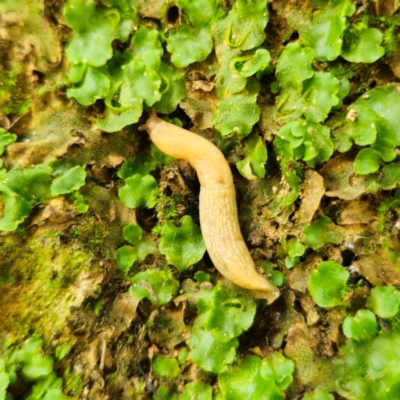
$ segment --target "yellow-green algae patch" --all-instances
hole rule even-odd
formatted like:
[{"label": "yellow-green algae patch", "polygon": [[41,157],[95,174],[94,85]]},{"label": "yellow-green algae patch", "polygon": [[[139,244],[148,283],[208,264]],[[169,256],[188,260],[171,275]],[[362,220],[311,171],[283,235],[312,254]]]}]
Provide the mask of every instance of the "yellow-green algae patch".
[{"label": "yellow-green algae patch", "polygon": [[0,288],[2,294],[0,298],[0,323],[2,334],[10,334],[15,337],[22,337],[28,333],[38,333],[48,340],[62,332],[66,324],[71,308],[79,307],[84,299],[90,295],[96,296],[93,290],[102,281],[104,274],[101,267],[95,263],[93,253],[79,244],[75,245],[68,243],[63,244],[58,233],[39,228],[32,234],[0,235]]}]

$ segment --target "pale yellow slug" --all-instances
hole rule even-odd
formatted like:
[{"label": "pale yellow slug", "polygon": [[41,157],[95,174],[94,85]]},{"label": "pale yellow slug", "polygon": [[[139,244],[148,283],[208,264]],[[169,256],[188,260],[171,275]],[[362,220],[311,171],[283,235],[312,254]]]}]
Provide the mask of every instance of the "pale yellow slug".
[{"label": "pale yellow slug", "polygon": [[255,291],[262,291],[270,304],[279,296],[279,290],[274,286],[262,275],[257,273],[254,262],[243,239],[239,225],[235,189],[232,174],[228,163],[220,150],[205,138],[160,119],[153,110],[145,125],[141,126],[140,130],[147,130],[153,143],[164,153],[175,158],[187,160],[196,171],[201,185],[200,192],[200,221],[202,234],[210,257],[214,265],[223,276],[238,286]]}]

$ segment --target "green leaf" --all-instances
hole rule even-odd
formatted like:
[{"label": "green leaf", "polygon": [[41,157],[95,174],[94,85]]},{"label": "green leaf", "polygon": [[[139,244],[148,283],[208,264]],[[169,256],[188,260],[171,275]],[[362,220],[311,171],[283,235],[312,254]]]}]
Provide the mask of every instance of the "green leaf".
[{"label": "green leaf", "polygon": [[312,271],[309,283],[309,287],[310,293],[315,303],[321,307],[327,308],[328,307],[333,307],[342,304],[345,297],[347,288],[346,283],[349,278],[349,272],[340,264],[330,261],[324,261],[319,264],[317,270]]},{"label": "green leaf", "polygon": [[89,105],[94,104],[96,100],[106,97],[110,89],[110,79],[100,71],[94,68],[88,67],[84,75],[83,81],[78,86],[67,89],[67,94],[68,98],[74,98],[81,104],[86,106]]},{"label": "green leaf", "polygon": [[379,152],[372,148],[365,148],[360,151],[357,155],[354,162],[354,168],[355,172],[361,175],[365,175],[370,174],[376,172],[380,168],[380,164],[382,157]]},{"label": "green leaf", "polygon": [[53,361],[52,357],[43,355],[39,353],[35,354],[30,354],[29,357],[25,360],[24,365],[22,369],[22,375],[26,380],[31,381],[37,380],[44,377],[52,372],[53,368],[54,361]]},{"label": "green leaf", "polygon": [[211,52],[213,48],[213,44],[212,37],[208,29],[202,28],[191,28],[188,26],[182,26],[167,38],[167,50],[172,54],[171,61],[177,68],[184,68],[193,63],[196,62],[204,61]]},{"label": "green leaf", "polygon": [[224,136],[228,136],[236,133],[241,138],[246,137],[251,131],[254,124],[259,120],[260,112],[258,105],[256,103],[258,93],[258,89],[257,92],[253,91],[247,94],[246,93],[234,94],[228,96],[219,102],[212,120],[216,129]]},{"label": "green leaf", "polygon": [[382,43],[383,35],[377,28],[365,28],[362,22],[351,26],[347,31],[344,38],[344,42],[341,55],[345,59],[350,62],[359,63],[370,63],[374,62],[384,55],[385,49],[379,45]]},{"label": "green leaf", "polygon": [[[314,75],[314,71],[312,67],[312,63],[314,58],[314,51],[309,47],[305,47],[299,43],[289,43],[284,49],[278,60],[276,68],[276,77],[283,89],[295,89],[298,93],[302,91],[304,81],[313,77]],[[292,68],[294,64],[296,67]]]},{"label": "green leaf", "polygon": [[148,269],[135,275],[132,280],[132,284],[129,291],[132,296],[139,299],[147,298],[155,305],[163,305],[168,303],[177,292],[179,288],[179,282],[173,278],[171,271],[169,269],[161,270]]},{"label": "green leaf", "polygon": [[118,268],[126,275],[129,271],[136,261],[143,262],[147,255],[155,253],[157,249],[153,241],[148,238],[143,236],[141,227],[136,224],[131,224],[123,227],[123,238],[134,246],[124,245],[115,252],[115,258],[117,261]]},{"label": "green leaf", "polygon": [[78,65],[73,65],[68,72],[68,77],[69,81],[73,83],[77,83],[82,80],[86,71],[86,64],[76,64]]},{"label": "green leaf", "polygon": [[354,116],[354,120],[347,121],[346,134],[351,138],[352,138],[357,145],[364,146],[373,144],[376,140],[377,136],[377,122],[381,117],[374,111],[369,108],[359,105],[354,105],[349,108],[348,116],[350,114]]},{"label": "green leaf", "polygon": [[381,186],[384,190],[388,190],[393,189],[399,185],[400,183],[400,164],[396,163],[392,163],[385,165],[382,169],[382,178],[380,182],[379,182]]},{"label": "green leaf", "polygon": [[327,391],[328,390],[321,389],[317,389],[312,393],[306,393],[302,400],[334,400],[334,396]]},{"label": "green leaf", "polygon": [[395,134],[396,140],[396,146],[400,145],[400,125],[398,121],[400,110],[400,93],[397,82],[381,86],[380,86],[368,91],[357,100],[355,104],[367,107],[375,111],[379,116],[385,120]]},{"label": "green leaf", "polygon": [[9,133],[5,130],[1,128],[0,129],[0,155],[2,155],[3,154],[6,147],[10,144],[16,141],[17,137],[17,135],[10,133]]},{"label": "green leaf", "polygon": [[77,191],[74,193],[73,193],[72,197],[74,200],[74,205],[79,213],[85,213],[88,211],[89,207],[90,206],[86,203],[83,195]]},{"label": "green leaf", "polygon": [[[228,28],[225,32],[225,45],[233,47],[239,47],[243,50],[249,50],[261,45],[265,38],[264,30],[268,21],[268,9],[265,2],[261,0],[254,0],[250,1],[246,0],[237,0],[234,4],[226,19],[229,23]],[[245,25],[242,21],[246,21]]]},{"label": "green leaf", "polygon": [[3,231],[10,232],[16,230],[19,224],[23,222],[29,215],[32,208],[32,203],[26,200],[24,197],[20,196],[11,190],[4,184],[0,182],[0,193],[2,197],[3,207],[3,217],[0,221],[0,230]]},{"label": "green leaf", "polygon": [[304,105],[303,114],[307,120],[315,122],[320,122],[326,119],[331,109],[339,104],[340,100],[338,96],[340,85],[339,81],[332,73],[320,71],[317,71],[312,78],[305,81],[303,87],[304,95]]},{"label": "green leaf", "polygon": [[368,307],[377,315],[382,318],[392,318],[398,313],[400,305],[400,291],[397,290],[391,285],[387,286],[378,286],[372,289],[370,293],[368,300]]},{"label": "green leaf", "polygon": [[286,358],[279,352],[274,352],[262,360],[262,364],[260,370],[260,374],[265,380],[269,380],[274,381],[278,388],[282,390],[286,390],[290,385],[293,380],[294,364],[292,361]]},{"label": "green leaf", "polygon": [[143,176],[148,174],[154,170],[157,166],[157,162],[151,157],[147,154],[140,154],[124,162],[118,172],[118,176],[122,179],[126,180],[127,178],[131,177],[136,174],[139,174]]},{"label": "green leaf", "polygon": [[157,71],[160,66],[163,51],[158,30],[152,28],[151,30],[144,26],[141,26],[136,32],[132,39],[132,44],[133,48],[132,59],[137,61],[141,61],[147,68]]},{"label": "green leaf", "polygon": [[94,0],[70,0],[64,5],[63,14],[67,25],[74,30],[74,34],[66,47],[66,53],[69,61],[73,64],[86,64],[95,67],[103,66],[112,56],[112,43],[115,39],[126,40],[129,34],[133,29],[134,20],[136,19],[134,8],[130,8],[129,11],[113,8],[98,7]]},{"label": "green leaf", "polygon": [[153,176],[149,175],[143,176],[139,174],[135,174],[134,176],[130,177],[125,180],[126,185],[119,189],[119,196],[122,201],[126,206],[130,208],[147,207],[152,208],[155,204],[155,196],[157,196],[159,192],[158,185],[156,181]]},{"label": "green leaf", "polygon": [[162,82],[160,90],[162,96],[160,100],[153,105],[158,113],[168,114],[174,111],[179,103],[183,98],[187,97],[185,82],[185,76],[184,72],[180,72],[168,65],[162,62],[160,67],[157,72],[161,76]]},{"label": "green leaf", "polygon": [[6,181],[6,185],[14,192],[19,195],[24,197],[26,200],[35,204],[48,200],[51,196],[50,186],[52,181],[51,177],[52,169],[48,166],[43,164],[39,164],[32,168],[17,168],[10,171],[5,175]]},{"label": "green leaf", "polygon": [[297,238],[292,238],[288,241],[287,248],[287,253],[288,253],[290,257],[301,256],[299,257],[303,256],[307,247]]},{"label": "green leaf", "polygon": [[206,250],[205,245],[200,230],[196,224],[194,224],[190,216],[187,215],[182,217],[180,227],[175,226],[173,222],[167,222],[163,227],[161,231],[160,252],[166,256],[168,263],[173,265],[181,272],[185,271],[190,266],[201,260]]},{"label": "green leaf", "polygon": [[212,290],[204,290],[198,295],[196,304],[200,312],[201,320],[202,324],[206,330],[211,332],[214,338],[221,343],[225,343],[229,341],[233,338],[239,336],[251,326],[253,322],[256,310],[256,306],[254,302],[250,297],[243,295],[239,295],[232,293],[218,285]]},{"label": "green leaf", "polygon": [[142,239],[142,229],[139,225],[135,224],[130,224],[128,225],[123,227],[123,238],[130,243],[134,245],[139,241]]},{"label": "green leaf", "polygon": [[211,332],[194,327],[191,336],[187,341],[187,343],[191,350],[190,354],[192,361],[203,369],[203,370],[219,374],[227,369],[227,365],[232,363],[234,361],[236,354],[236,349],[239,345],[238,340],[234,338],[224,344],[215,340]]},{"label": "green leaf", "polygon": [[194,400],[192,399],[201,400],[212,400],[212,387],[209,385],[200,381],[189,382],[185,387],[185,389],[180,399],[181,400]]},{"label": "green leaf", "polygon": [[[133,246],[125,245],[116,250],[115,255],[115,260],[116,258],[118,268],[126,275],[130,270],[136,261],[142,262],[150,254],[154,254],[157,250],[155,243],[150,239],[146,237],[142,237],[141,239],[136,241]],[[131,235],[127,235],[131,239],[133,239]]]},{"label": "green leaf", "polygon": [[63,194],[70,193],[77,190],[85,184],[86,174],[85,169],[80,166],[76,166],[64,172],[58,177],[54,180],[51,186],[51,192],[52,196],[58,196]]},{"label": "green leaf", "polygon": [[243,77],[249,77],[255,74],[259,71],[264,71],[269,64],[271,59],[269,52],[265,49],[258,49],[254,54],[250,55],[246,55],[234,58],[230,64],[231,69]]},{"label": "green leaf", "polygon": [[358,310],[354,317],[350,316],[346,317],[343,323],[343,331],[344,335],[350,339],[358,341],[367,341],[373,338],[377,334],[378,330],[378,326],[375,315],[371,311],[367,310]]},{"label": "green leaf", "polygon": [[285,277],[283,273],[277,270],[273,270],[273,266],[270,262],[266,261],[260,264],[260,268],[262,268],[268,278],[269,281],[275,286],[280,287],[284,284],[285,280]]},{"label": "green leaf", "polygon": [[303,241],[307,246],[312,248],[313,250],[317,250],[326,244],[340,244],[343,240],[345,236],[341,228],[336,225],[331,221],[329,217],[325,216],[315,221],[309,226],[303,227],[304,240]]},{"label": "green leaf", "polygon": [[181,372],[179,366],[178,361],[174,358],[170,358],[158,356],[156,356],[153,365],[154,372],[159,376],[162,377],[174,378],[180,375]]},{"label": "green leaf", "polygon": [[140,99],[130,104],[130,108],[119,112],[106,107],[105,115],[103,119],[97,119],[96,122],[99,128],[106,132],[115,132],[119,131],[125,127],[132,124],[137,122],[142,114],[143,110],[142,99]]},{"label": "green leaf", "polygon": [[265,380],[260,373],[261,366],[262,362],[258,357],[247,355],[237,366],[231,367],[227,371],[219,375],[218,380],[219,385],[224,395],[226,400],[283,400],[284,398],[273,380]]},{"label": "green leaf", "polygon": [[4,365],[4,361],[2,360],[0,360],[0,400],[5,400],[6,398],[6,390],[10,383],[9,375],[5,371]]},{"label": "green leaf", "polygon": [[[334,148],[333,143],[330,137],[330,132],[329,128],[323,125],[304,120],[296,120],[285,125],[278,131],[277,136],[289,142],[289,147],[294,150],[290,156],[293,160],[302,159],[313,169],[318,164],[328,160],[332,154]],[[279,144],[275,138],[274,144]]]},{"label": "green leaf", "polygon": [[161,86],[161,79],[157,72],[154,69],[148,68],[144,62],[135,59],[124,66],[123,75],[123,82],[120,91],[120,95],[119,99],[120,103],[123,107],[129,107],[137,102],[138,99],[143,99],[148,106],[152,106],[161,99],[161,93],[159,90]]},{"label": "green leaf", "polygon": [[198,27],[209,27],[214,21],[219,19],[222,14],[223,16],[222,10],[218,2],[216,2],[213,0],[204,0],[196,2],[189,0],[178,0],[177,3],[179,7],[183,8],[184,16],[193,26]]},{"label": "green leaf", "polygon": [[268,156],[266,147],[261,137],[256,134],[252,134],[246,139],[243,151],[245,158],[241,161],[237,162],[236,165],[241,175],[250,180],[253,180],[259,178],[263,178],[265,175],[265,165],[267,161]]},{"label": "green leaf", "polygon": [[356,10],[355,5],[349,0],[332,0],[328,2],[322,2],[320,10],[310,9],[308,13],[308,21],[304,18],[299,28],[301,40],[315,51],[315,59],[323,61],[330,61],[335,59],[340,55],[342,46],[342,38],[346,25],[346,17],[353,15]]}]

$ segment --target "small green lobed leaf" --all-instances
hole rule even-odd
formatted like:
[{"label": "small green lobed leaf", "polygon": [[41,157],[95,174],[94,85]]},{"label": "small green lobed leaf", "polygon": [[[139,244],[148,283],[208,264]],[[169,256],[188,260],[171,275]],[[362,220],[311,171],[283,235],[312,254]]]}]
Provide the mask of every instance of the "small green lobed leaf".
[{"label": "small green lobed leaf", "polygon": [[[261,45],[265,38],[264,30],[268,21],[269,16],[266,4],[263,0],[254,0],[250,2],[247,0],[237,0],[234,4],[232,9],[226,18],[230,23],[229,27],[225,34],[225,44],[234,47],[239,47],[243,50],[249,50]],[[244,25],[243,21],[247,21]]]},{"label": "small green lobed leaf", "polygon": [[209,385],[200,381],[189,382],[185,387],[185,389],[180,399],[181,400],[194,400],[192,399],[201,400],[212,400],[212,387]]},{"label": "small green lobed leaf", "polygon": [[265,175],[265,165],[267,161],[268,156],[266,147],[261,137],[256,134],[252,134],[246,139],[245,144],[243,151],[245,158],[241,161],[237,162],[236,165],[241,175],[250,180],[254,180],[258,178],[263,178]]},{"label": "small green lobed leaf", "polygon": [[[8,374],[4,369],[4,367],[2,371],[1,368],[2,366],[0,365],[0,400],[5,400],[6,398],[6,390],[10,383],[9,375]],[[0,360],[0,364],[5,364],[3,360]]]},{"label": "small green lobed leaf", "polygon": [[123,163],[117,174],[120,178],[125,180],[130,177],[136,174],[139,174],[143,176],[148,174],[154,170],[157,166],[157,162],[148,154],[140,154],[134,157],[123,162]]},{"label": "small green lobed leaf", "polygon": [[136,261],[144,261],[147,255],[155,253],[157,249],[155,243],[149,238],[143,236],[142,229],[138,224],[130,224],[123,227],[123,238],[134,246],[124,245],[115,252],[115,258],[117,261],[118,268],[126,275],[130,270]]},{"label": "small green lobed leaf", "polygon": [[232,70],[236,72],[243,77],[249,77],[255,74],[259,71],[264,71],[269,64],[271,59],[270,53],[265,49],[257,49],[255,53],[251,56],[247,55],[242,56],[232,59],[230,66]]},{"label": "small green lobed leaf", "polygon": [[304,105],[303,114],[306,119],[313,122],[320,122],[325,120],[332,108],[338,105],[340,101],[338,95],[340,88],[339,80],[330,72],[316,71],[313,77],[305,81],[303,85],[304,97]]},{"label": "small green lobed leaf", "polygon": [[68,26],[74,30],[74,34],[66,46],[66,53],[69,60],[72,64],[86,64],[95,67],[103,66],[113,56],[112,45],[113,40],[118,39],[125,41],[130,33],[133,29],[133,25],[136,19],[136,9],[131,7],[127,8],[120,4],[113,8],[99,7],[94,0],[68,0],[63,9],[63,15]]},{"label": "small green lobed leaf", "polygon": [[175,226],[173,222],[167,222],[163,227],[161,231],[160,252],[166,256],[168,263],[172,264],[181,272],[185,271],[190,266],[201,260],[205,252],[205,245],[200,230],[196,224],[194,224],[190,216],[187,215],[181,218],[181,226],[179,227]]},{"label": "small green lobed leaf", "polygon": [[50,166],[43,164],[39,164],[31,168],[18,168],[11,170],[5,175],[7,187],[17,194],[25,198],[26,200],[35,204],[48,200],[51,196],[50,186],[52,181],[51,177],[52,169]]},{"label": "small green lobed leaf", "polygon": [[373,148],[365,148],[360,151],[357,155],[354,162],[354,169],[357,174],[364,175],[370,174],[378,171],[382,158],[381,154]]},{"label": "small green lobed leaf", "polygon": [[52,196],[57,196],[65,194],[70,193],[77,190],[85,184],[86,174],[85,169],[80,166],[76,166],[64,172],[58,177],[54,180],[51,186],[51,192]]},{"label": "small green lobed leaf", "polygon": [[345,59],[350,62],[359,63],[372,63],[374,62],[384,55],[385,49],[379,45],[382,43],[383,37],[382,33],[377,28],[365,28],[362,23],[357,25],[353,25],[347,30],[344,38],[344,42],[341,55]]},{"label": "small green lobed leaf", "polygon": [[181,372],[179,366],[178,361],[174,358],[169,358],[160,356],[156,356],[153,365],[153,369],[155,373],[156,374],[161,377],[175,378],[175,377],[179,376]]},{"label": "small green lobed leaf", "polygon": [[74,205],[79,213],[85,213],[89,210],[89,206],[85,201],[84,196],[78,191],[77,191],[72,194],[72,198],[74,199]]},{"label": "small green lobed leaf", "polygon": [[378,331],[378,326],[375,315],[371,311],[367,310],[358,310],[354,317],[348,316],[345,319],[343,323],[343,332],[347,338],[352,339],[358,341],[367,341],[375,337]]},{"label": "small green lobed leaf", "polygon": [[262,368],[262,363],[260,358],[248,355],[235,366],[231,367],[226,371],[218,376],[218,382],[225,399],[228,400],[283,400],[284,398],[280,390],[275,384],[273,380],[265,380],[260,373],[260,369]]},{"label": "small green lobed leaf", "polygon": [[135,224],[130,224],[123,227],[123,238],[130,243],[134,245],[139,242],[142,238],[142,229],[139,225]]},{"label": "small green lobed leaf", "polygon": [[94,68],[88,67],[84,75],[83,80],[78,86],[67,89],[67,94],[68,98],[74,98],[81,104],[87,106],[95,103],[96,100],[101,99],[106,97],[110,89],[110,79],[100,71]]},{"label": "small green lobed leaf", "polygon": [[314,168],[316,165],[329,159],[333,152],[334,146],[330,136],[330,132],[329,128],[321,124],[300,119],[296,121],[290,122],[282,127],[278,132],[274,144],[279,145],[279,138],[281,138],[288,142],[288,149],[286,149],[286,157],[294,160],[303,159],[310,167]]},{"label": "small green lobed leaf", "polygon": [[155,203],[155,196],[157,196],[159,192],[158,184],[152,175],[144,175],[136,174],[125,180],[126,185],[119,189],[119,196],[122,201],[126,206],[130,208],[147,207],[154,207]]},{"label": "small green lobed leaf", "polygon": [[392,318],[398,313],[400,305],[400,292],[391,285],[387,286],[378,286],[372,289],[369,296],[368,301],[368,307],[377,315],[382,318]]},{"label": "small green lobed leaf", "polygon": [[140,299],[147,298],[155,305],[163,305],[168,303],[178,291],[179,287],[179,282],[173,278],[172,272],[168,269],[160,270],[149,269],[136,275],[131,279],[132,284],[129,291],[132,297]]},{"label": "small green lobed leaf", "polygon": [[249,135],[254,124],[259,120],[260,112],[258,105],[256,103],[257,93],[252,93],[250,94],[234,94],[227,97],[219,102],[215,113],[212,120],[216,129],[224,136],[229,136],[236,133],[241,139]]},{"label": "small green lobed leaf", "polygon": [[133,47],[132,59],[140,61],[148,68],[157,71],[160,66],[163,51],[158,30],[154,29],[149,29],[143,26],[138,29],[133,37],[131,42]]},{"label": "small green lobed leaf", "polygon": [[26,380],[31,381],[37,380],[44,377],[52,372],[53,368],[54,361],[53,361],[52,357],[43,355],[39,353],[40,354],[31,354],[29,358],[27,358],[22,369],[22,375]]},{"label": "small green lobed leaf", "polygon": [[302,399],[303,400],[334,400],[334,396],[327,391],[328,390],[320,389],[316,389],[314,392],[310,393],[306,393]]},{"label": "small green lobed leaf", "polygon": [[349,0],[332,0],[328,2],[323,2],[323,8],[313,10],[308,13],[308,22],[302,24],[299,28],[301,40],[315,51],[315,59],[323,61],[330,61],[335,59],[340,55],[342,46],[342,39],[346,26],[346,17],[353,15],[356,10],[355,5]]},{"label": "small green lobed leaf", "polygon": [[11,232],[17,229],[18,225],[24,221],[28,217],[33,206],[31,202],[28,201],[23,197],[19,195],[12,191],[9,187],[2,183],[0,183],[0,193],[2,198],[3,206],[3,217],[0,221],[0,230],[2,231]]},{"label": "small green lobed leaf", "polygon": [[10,144],[16,141],[17,137],[17,135],[10,133],[5,130],[1,128],[0,129],[0,156],[2,155],[6,147]]},{"label": "small green lobed leaf", "polygon": [[174,68],[167,64],[162,62],[157,72],[161,76],[162,81],[160,89],[161,95],[161,99],[154,104],[156,111],[163,114],[168,114],[174,111],[181,100],[187,97],[185,82],[185,73],[178,71]]},{"label": "small green lobed leaf", "polygon": [[312,271],[309,283],[309,287],[310,293],[315,303],[321,307],[327,308],[328,307],[333,307],[342,304],[346,294],[347,287],[346,283],[350,275],[348,271],[340,264],[330,261],[324,261],[319,264],[317,270]]},{"label": "small green lobed leaf", "polygon": [[125,127],[134,123],[138,122],[139,119],[143,112],[142,99],[140,99],[130,104],[129,108],[123,111],[119,112],[106,107],[105,116],[101,119],[97,119],[96,123],[99,128],[106,132],[115,132],[119,131]]},{"label": "small green lobed leaf", "polygon": [[234,338],[224,344],[214,339],[213,335],[209,332],[198,327],[194,326],[191,337],[186,341],[190,349],[191,349],[190,356],[193,362],[202,368],[203,370],[219,374],[227,370],[227,366],[234,361],[236,354],[236,349],[239,344],[238,340]]},{"label": "small green lobed leaf", "polygon": [[[309,47],[305,47],[299,43],[289,43],[284,49],[278,60],[276,68],[276,77],[283,89],[294,89],[299,92],[301,92],[304,81],[313,77],[314,75],[314,71],[312,67],[312,63],[314,58],[314,51]],[[292,68],[294,64],[297,68]]]},{"label": "small green lobed leaf", "polygon": [[204,290],[200,292],[197,298],[197,307],[199,307],[202,324],[206,330],[211,332],[214,338],[221,343],[225,343],[238,336],[248,329],[249,329],[253,322],[256,310],[256,306],[254,302],[250,297],[243,295],[239,295],[232,293],[218,285],[212,291]]},{"label": "small green lobed leaf", "polygon": [[290,257],[301,256],[299,257],[303,256],[307,247],[297,238],[294,237],[289,240],[287,244],[287,253],[288,253]]},{"label": "small green lobed leaf", "polygon": [[294,362],[286,358],[279,352],[274,352],[262,360],[262,364],[260,370],[260,374],[266,381],[270,380],[274,382],[280,390],[285,390],[289,387],[293,380],[293,374],[295,367]]},{"label": "small green lobed leaf", "polygon": [[182,26],[167,38],[167,51],[172,54],[171,61],[177,68],[184,68],[193,63],[196,62],[204,61],[211,52],[213,48],[213,44],[212,37],[208,29],[202,28],[192,28],[188,26]]},{"label": "small green lobed leaf", "polygon": [[347,135],[354,140],[357,145],[364,146],[373,144],[376,140],[377,136],[377,121],[381,118],[376,112],[369,108],[361,105],[354,105],[349,108],[348,115],[350,114],[354,116],[354,120],[352,119],[347,122],[346,131]]},{"label": "small green lobed leaf", "polygon": [[399,185],[400,183],[400,164],[396,163],[392,163],[385,165],[382,169],[382,178],[379,183],[384,190],[388,190],[393,189]]},{"label": "small green lobed leaf", "polygon": [[73,65],[68,72],[68,78],[71,83],[77,83],[83,79],[87,67],[86,64],[76,64],[78,65]]},{"label": "small green lobed leaf", "polygon": [[157,72],[154,69],[148,68],[144,62],[135,59],[124,66],[123,75],[123,82],[121,87],[119,100],[122,107],[128,107],[136,103],[138,99],[143,99],[147,106],[151,106],[162,98],[159,90],[161,86],[161,79]]},{"label": "small green lobed leaf", "polygon": [[303,243],[315,250],[317,250],[326,244],[340,244],[344,238],[344,234],[341,228],[336,225],[331,221],[329,217],[325,216],[313,222],[311,225],[303,227],[303,232],[304,238]]},{"label": "small green lobed leaf", "polygon": [[218,2],[211,0],[204,0],[196,2],[189,0],[178,0],[177,3],[179,7],[183,8],[184,13],[184,17],[195,27],[206,27],[210,26],[213,22],[217,20],[223,15],[223,11]]},{"label": "small green lobed leaf", "polygon": [[400,92],[398,83],[393,83],[381,86],[380,86],[368,91],[358,99],[355,104],[363,106],[375,111],[378,115],[386,121],[395,134],[396,140],[396,146],[400,145],[400,125],[398,122],[398,116],[400,112]]}]

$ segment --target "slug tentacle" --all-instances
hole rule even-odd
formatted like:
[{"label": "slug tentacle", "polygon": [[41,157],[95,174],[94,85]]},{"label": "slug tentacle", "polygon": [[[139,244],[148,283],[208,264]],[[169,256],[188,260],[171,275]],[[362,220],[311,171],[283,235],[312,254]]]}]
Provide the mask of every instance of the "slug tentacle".
[{"label": "slug tentacle", "polygon": [[153,143],[163,152],[172,157],[187,160],[196,171],[201,185],[200,194],[200,217],[201,229],[208,253],[215,266],[223,276],[237,285],[247,289],[264,292],[269,303],[273,302],[279,295],[279,290],[274,286],[262,275],[258,273],[242,236],[238,221],[235,190],[231,171],[228,163],[220,150],[205,138],[162,120],[153,111],[146,123],[140,128],[147,130]]}]

